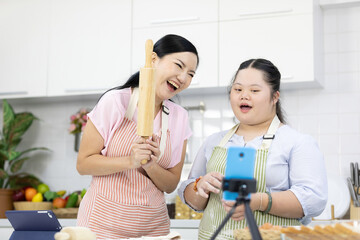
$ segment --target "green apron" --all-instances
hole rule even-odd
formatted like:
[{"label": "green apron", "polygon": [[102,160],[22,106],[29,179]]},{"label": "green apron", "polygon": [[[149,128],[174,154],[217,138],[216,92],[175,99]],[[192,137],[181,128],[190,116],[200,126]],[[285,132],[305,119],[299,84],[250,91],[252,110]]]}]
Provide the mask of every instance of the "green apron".
[{"label": "green apron", "polygon": [[[218,194],[211,193],[207,206],[204,211],[203,217],[200,224],[198,239],[209,240],[211,237],[227,214],[224,209],[221,202],[222,196],[222,191]],[[261,148],[257,149],[254,173],[254,177],[257,181],[257,192],[266,192],[266,181],[265,183],[266,164],[269,148],[276,132],[279,126],[280,122],[277,116],[275,116],[262,142]],[[224,146],[238,129],[239,124],[233,127],[224,137],[221,141],[219,145],[214,148],[206,169],[207,173],[212,172],[219,172],[223,174],[225,173],[227,150]],[[270,223],[274,225],[287,226],[300,225],[300,222],[296,219],[292,219],[266,214],[260,211],[254,211],[253,213],[257,225],[260,226],[266,223]],[[217,239],[234,239],[233,230],[247,227],[246,219],[239,221],[235,221],[230,219],[219,234]]]}]

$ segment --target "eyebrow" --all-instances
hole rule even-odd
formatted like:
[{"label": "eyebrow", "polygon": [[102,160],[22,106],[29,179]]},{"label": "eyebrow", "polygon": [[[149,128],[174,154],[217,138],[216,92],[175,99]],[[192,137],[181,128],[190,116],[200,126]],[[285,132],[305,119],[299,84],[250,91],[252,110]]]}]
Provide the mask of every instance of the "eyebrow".
[{"label": "eyebrow", "polygon": [[[184,66],[186,66],[186,64],[183,64],[185,63],[181,60],[177,58],[176,59],[180,62],[182,62],[180,63]],[[195,74],[196,72],[193,70],[188,70],[191,72]]]},{"label": "eyebrow", "polygon": [[[261,85],[257,84],[252,84],[248,86],[252,86],[263,87]],[[242,84],[240,83],[234,82],[233,85],[238,84],[236,85],[241,85],[242,87]]]}]

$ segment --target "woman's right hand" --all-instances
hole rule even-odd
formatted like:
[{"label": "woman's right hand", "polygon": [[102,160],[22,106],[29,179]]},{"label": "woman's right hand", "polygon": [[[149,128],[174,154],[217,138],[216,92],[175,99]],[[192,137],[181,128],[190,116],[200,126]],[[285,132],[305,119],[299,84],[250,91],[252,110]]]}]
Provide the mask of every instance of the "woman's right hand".
[{"label": "woman's right hand", "polygon": [[212,172],[208,173],[199,180],[196,186],[197,188],[197,193],[201,196],[205,198],[207,198],[209,197],[209,193],[212,192],[216,194],[220,193],[222,182],[224,176],[220,173],[216,172]]},{"label": "woman's right hand", "polygon": [[148,146],[145,139],[141,138],[139,138],[133,142],[131,147],[130,162],[130,169],[142,167],[141,166],[141,161],[145,160],[150,161],[150,158],[152,153]]}]

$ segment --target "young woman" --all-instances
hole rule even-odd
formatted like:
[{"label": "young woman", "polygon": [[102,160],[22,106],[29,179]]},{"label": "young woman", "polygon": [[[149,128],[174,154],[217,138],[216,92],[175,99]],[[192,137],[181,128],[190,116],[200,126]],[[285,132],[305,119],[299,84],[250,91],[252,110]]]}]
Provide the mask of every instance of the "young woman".
[{"label": "young woman", "polygon": [[[188,180],[182,183],[178,191],[182,201],[194,209],[200,211],[205,211],[199,227],[199,239],[210,239],[235,202],[222,200],[221,182],[224,176],[226,161],[226,151],[229,146],[250,147],[257,149],[254,176],[257,181],[257,192],[251,195],[250,207],[254,213],[255,220],[259,226],[267,222],[277,225],[296,225],[309,223],[312,217],[319,215],[325,207],[327,199],[327,181],[324,160],[315,140],[310,136],[302,134],[285,124],[280,105],[280,72],[270,61],[263,59],[251,59],[241,64],[230,87],[230,103],[235,116],[241,122],[228,131],[220,132],[212,135],[206,140],[200,149],[193,164]],[[246,227],[244,205],[240,205],[219,235],[219,239],[233,239],[233,230]]]},{"label": "young woman", "polygon": [[[139,73],[134,74],[124,85],[106,92],[88,115],[88,121],[82,138],[77,161],[77,170],[81,175],[93,175],[91,185],[81,203],[79,210],[77,224],[88,227],[100,238],[135,238],[143,236],[160,236],[169,234],[170,222],[164,197],[164,192],[170,193],[175,190],[180,178],[186,150],[187,139],[191,136],[188,120],[188,114],[183,108],[169,100],[180,92],[189,87],[199,62],[197,50],[190,42],[181,36],[173,35],[166,35],[155,43],[152,58],[153,67],[157,69],[156,76],[154,133],[152,139],[144,140],[136,135]],[[140,164],[143,159],[149,160],[146,164]]]}]

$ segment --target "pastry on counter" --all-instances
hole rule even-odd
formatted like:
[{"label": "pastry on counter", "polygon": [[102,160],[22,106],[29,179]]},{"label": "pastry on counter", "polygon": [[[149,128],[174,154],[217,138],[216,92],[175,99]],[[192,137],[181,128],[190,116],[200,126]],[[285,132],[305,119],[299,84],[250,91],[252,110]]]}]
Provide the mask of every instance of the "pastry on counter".
[{"label": "pastry on counter", "polygon": [[[360,239],[360,226],[355,222],[338,223],[325,225],[317,225],[313,227],[308,227],[303,225],[294,227],[286,227],[274,226],[271,224],[267,223],[259,227],[259,231],[263,239],[264,240],[278,240],[283,239],[287,240],[322,239],[331,239],[335,240],[342,239]],[[244,229],[240,229],[234,230],[234,234],[235,240],[252,240],[251,234],[248,228]]]}]

